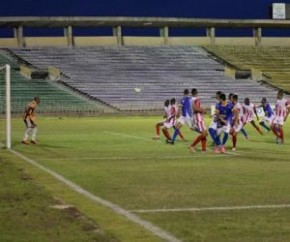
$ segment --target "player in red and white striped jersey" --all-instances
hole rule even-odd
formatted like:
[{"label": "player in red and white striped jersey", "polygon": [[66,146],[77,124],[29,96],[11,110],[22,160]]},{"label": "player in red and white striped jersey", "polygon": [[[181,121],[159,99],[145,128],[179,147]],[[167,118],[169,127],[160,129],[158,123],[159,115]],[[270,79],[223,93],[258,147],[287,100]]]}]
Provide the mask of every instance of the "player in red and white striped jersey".
[{"label": "player in red and white striped jersey", "polygon": [[232,149],[233,151],[236,150],[237,136],[237,135],[242,128],[244,124],[244,111],[243,107],[238,101],[238,95],[233,95],[232,98],[233,110],[232,108],[233,116],[233,121],[231,130],[233,145]]},{"label": "player in red and white striped jersey", "polygon": [[[171,137],[168,130],[171,128],[175,128],[175,127],[177,123],[177,118],[179,114],[179,109],[175,98],[172,98],[170,101],[170,112],[169,117],[163,124],[163,126],[162,131],[167,140],[171,140]],[[181,139],[184,140],[184,138],[181,132],[178,133],[180,134],[178,134]]]},{"label": "player in red and white striped jersey", "polygon": [[202,151],[206,151],[207,139],[206,140],[207,135],[208,135],[206,126],[205,125],[204,116],[203,116],[206,112],[206,111],[201,105],[200,98],[199,98],[197,89],[193,88],[191,91],[193,97],[192,99],[192,103],[194,115],[195,124],[196,128],[200,131],[200,133],[192,143],[189,147],[190,151],[192,152],[196,152],[196,148],[195,148],[198,143],[201,142],[202,147]]},{"label": "player in red and white striped jersey", "polygon": [[259,118],[257,114],[256,107],[253,103],[251,103],[249,98],[246,98],[245,97],[243,106],[244,110],[244,118],[245,126],[248,122],[249,123],[262,135],[263,135],[263,133],[260,129],[256,124],[254,120],[254,117],[256,117],[259,122]]},{"label": "player in red and white striped jersey", "polygon": [[290,101],[283,97],[283,93],[284,94],[282,90],[279,90],[277,94],[277,100],[275,106],[275,116],[272,123],[271,128],[273,132],[277,138],[277,143],[284,143],[284,134],[283,127],[284,123],[287,119],[289,115],[290,109]]},{"label": "player in red and white striped jersey", "polygon": [[160,137],[160,127],[162,127],[164,123],[165,122],[170,118],[171,112],[170,100],[168,98],[166,101],[165,99],[164,106],[164,113],[163,117],[165,120],[158,122],[155,126],[155,130],[156,134],[154,138],[152,139],[159,139]]}]

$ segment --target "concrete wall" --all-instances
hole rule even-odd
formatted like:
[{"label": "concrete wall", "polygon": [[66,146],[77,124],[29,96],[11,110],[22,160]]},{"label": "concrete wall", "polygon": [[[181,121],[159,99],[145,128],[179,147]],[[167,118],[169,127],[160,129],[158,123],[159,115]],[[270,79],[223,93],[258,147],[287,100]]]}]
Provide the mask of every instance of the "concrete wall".
[{"label": "concrete wall", "polygon": [[126,45],[144,46],[157,46],[164,45],[164,38],[160,37],[131,37],[124,36],[123,39],[123,44]]},{"label": "concrete wall", "polygon": [[210,43],[210,38],[208,37],[170,37],[169,40],[170,45],[181,45],[179,46],[188,45],[209,45]]},{"label": "concrete wall", "polygon": [[[123,45],[148,46],[158,46],[166,44],[174,46],[203,45],[212,45],[210,37],[168,37],[167,41],[162,37],[145,37],[123,36],[122,41]],[[68,41],[66,37],[24,37],[24,47],[35,47],[56,46],[54,47],[68,46]],[[83,37],[75,36],[73,39],[74,46],[108,46],[117,45],[117,38],[114,36],[107,36]],[[214,37],[214,45],[246,45],[255,46],[255,37]],[[261,37],[261,46],[290,46],[290,38],[284,37]],[[16,38],[0,38],[0,47],[17,47],[18,43]]]},{"label": "concrete wall", "polygon": [[73,41],[75,46],[106,46],[117,45],[117,41],[116,37],[107,36],[101,37],[100,36],[96,37],[79,37],[75,36]]},{"label": "concrete wall", "polygon": [[217,45],[249,45],[254,46],[255,44],[255,39],[252,37],[241,37],[237,38],[231,37],[233,38],[227,37],[216,37],[215,40],[214,44]]},{"label": "concrete wall", "polygon": [[262,40],[262,45],[265,46],[277,45],[278,46],[290,46],[290,38],[284,37],[263,37]]},{"label": "concrete wall", "polygon": [[15,38],[0,38],[0,47],[16,47],[18,46],[17,39]]},{"label": "concrete wall", "polygon": [[50,46],[67,46],[67,39],[64,37],[25,37],[24,40],[24,45],[27,47],[33,47]]}]

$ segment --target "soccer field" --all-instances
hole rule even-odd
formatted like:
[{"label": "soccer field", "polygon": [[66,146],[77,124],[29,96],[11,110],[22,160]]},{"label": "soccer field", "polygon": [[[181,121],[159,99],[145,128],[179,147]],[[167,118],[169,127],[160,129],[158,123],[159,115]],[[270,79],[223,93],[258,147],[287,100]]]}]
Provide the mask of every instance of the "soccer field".
[{"label": "soccer field", "polygon": [[[237,150],[233,153],[229,148],[226,154],[214,154],[210,138],[208,136],[208,152],[189,153],[188,146],[197,135],[183,126],[182,130],[187,141],[178,141],[173,145],[166,145],[163,136],[158,140],[151,139],[155,134],[155,123],[161,120],[159,116],[139,117],[127,116],[125,117],[88,117],[84,118],[68,117],[61,118],[45,117],[39,118],[39,145],[24,145],[20,143],[25,128],[20,119],[13,119],[13,129],[12,144],[13,150],[30,160],[52,171],[86,191],[117,209],[121,208],[120,216],[133,215],[133,220],[161,239],[163,234],[173,241],[290,241],[290,140],[290,129],[289,120],[285,125],[285,145],[276,145],[273,133],[258,134],[250,125],[245,126],[251,139],[247,140],[240,134],[238,138]],[[152,226],[152,230],[147,225],[148,221]],[[230,138],[227,147],[231,146]]]}]

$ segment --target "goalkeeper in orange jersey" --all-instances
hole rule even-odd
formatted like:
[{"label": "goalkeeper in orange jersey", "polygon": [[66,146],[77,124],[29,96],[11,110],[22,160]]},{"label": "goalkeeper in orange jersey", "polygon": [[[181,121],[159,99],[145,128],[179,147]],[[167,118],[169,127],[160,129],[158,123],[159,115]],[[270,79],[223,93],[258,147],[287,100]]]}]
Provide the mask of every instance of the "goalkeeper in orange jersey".
[{"label": "goalkeeper in orange jersey", "polygon": [[23,120],[26,126],[26,129],[22,143],[28,145],[29,143],[29,137],[31,134],[31,142],[32,144],[36,144],[38,143],[36,139],[37,131],[38,130],[37,127],[36,121],[35,110],[40,102],[40,98],[39,97],[35,97],[31,102],[27,104],[24,111]]}]

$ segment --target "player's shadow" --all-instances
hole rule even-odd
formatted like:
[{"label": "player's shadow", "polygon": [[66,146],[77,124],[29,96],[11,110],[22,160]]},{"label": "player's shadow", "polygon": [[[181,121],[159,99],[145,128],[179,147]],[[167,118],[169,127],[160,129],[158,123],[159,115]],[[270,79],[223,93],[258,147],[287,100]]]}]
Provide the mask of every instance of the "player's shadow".
[{"label": "player's shadow", "polygon": [[69,147],[59,146],[54,145],[42,144],[37,145],[41,148],[61,148],[64,149]]}]

